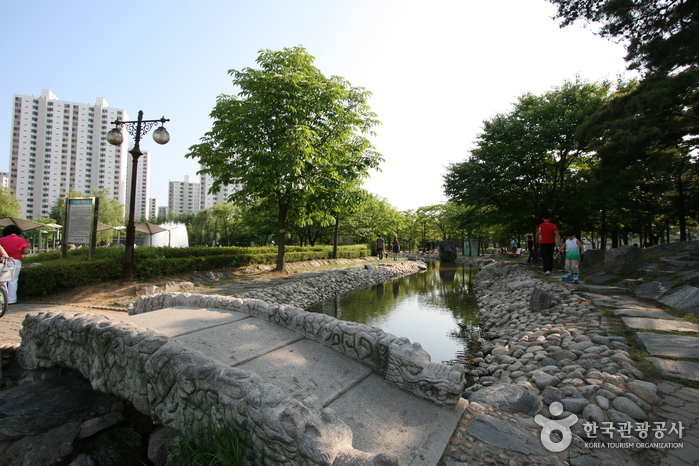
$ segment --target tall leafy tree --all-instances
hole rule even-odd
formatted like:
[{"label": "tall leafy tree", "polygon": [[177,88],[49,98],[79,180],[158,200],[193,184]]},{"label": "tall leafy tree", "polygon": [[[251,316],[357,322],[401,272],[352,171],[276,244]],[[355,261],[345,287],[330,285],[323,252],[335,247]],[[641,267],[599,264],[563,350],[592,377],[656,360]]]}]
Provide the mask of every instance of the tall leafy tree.
[{"label": "tall leafy tree", "polygon": [[11,188],[5,187],[0,187],[0,218],[5,217],[19,217],[21,214],[21,205],[18,199],[14,195]]},{"label": "tall leafy tree", "polygon": [[610,82],[592,83],[579,81],[569,82],[542,95],[527,94],[519,98],[512,112],[498,115],[494,118],[484,122],[484,131],[479,136],[474,150],[466,161],[450,165],[444,179],[445,192],[450,200],[478,209],[495,208],[498,223],[521,228],[521,218],[528,217],[532,223],[539,221],[546,211],[562,211],[564,205],[568,209],[577,211],[585,201],[573,188],[577,182],[580,172],[586,169],[588,156],[584,142],[576,139],[576,128],[588,117],[601,107],[611,96]]},{"label": "tall leafy tree", "polygon": [[284,270],[286,223],[290,210],[295,209],[297,215],[310,214],[317,208],[308,200],[318,190],[342,190],[345,184],[367,177],[370,169],[377,168],[382,159],[367,138],[379,122],[367,103],[370,93],[365,89],[352,86],[342,77],[327,77],[313,64],[314,58],[301,46],[276,51],[262,50],[257,59],[258,69],[229,70],[234,85],[240,89],[237,95],[220,95],[211,115],[214,120],[212,130],[206,133],[200,144],[191,147],[187,157],[198,159],[205,167],[201,172],[211,174],[215,179],[210,192],[217,192],[222,185],[242,183],[243,189],[232,195],[230,200],[243,203],[255,198],[277,209],[277,270]]}]

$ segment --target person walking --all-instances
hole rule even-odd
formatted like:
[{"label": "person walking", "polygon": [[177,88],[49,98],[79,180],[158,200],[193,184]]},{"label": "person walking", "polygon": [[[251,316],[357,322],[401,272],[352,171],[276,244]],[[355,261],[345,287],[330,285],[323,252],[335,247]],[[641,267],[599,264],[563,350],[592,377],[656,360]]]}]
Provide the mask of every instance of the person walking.
[{"label": "person walking", "polygon": [[379,233],[376,243],[376,247],[379,259],[379,260],[383,260],[384,256],[385,246],[385,241],[383,237]]},{"label": "person walking", "polygon": [[540,246],[540,252],[544,271],[547,276],[553,271],[553,258],[555,247],[560,246],[561,242],[560,232],[556,224],[552,223],[550,214],[545,214],[543,217],[543,223],[539,225],[536,231],[536,236],[537,242]]},{"label": "person walking", "polygon": [[8,304],[15,304],[17,301],[18,279],[21,268],[23,255],[29,253],[29,246],[26,240],[20,237],[22,230],[17,226],[12,224],[5,227],[3,231],[3,236],[0,240],[0,244],[10,258],[14,265],[14,271],[12,279],[6,283],[8,298]]},{"label": "person walking", "polygon": [[579,265],[583,255],[584,255],[584,245],[576,238],[574,229],[570,229],[565,232],[567,238],[563,246],[562,253],[565,253],[565,273],[561,280],[566,281],[572,281],[577,284],[579,281]]},{"label": "person walking", "polygon": [[398,254],[400,251],[400,245],[397,237],[394,237],[392,251],[394,260],[397,260],[398,258]]}]

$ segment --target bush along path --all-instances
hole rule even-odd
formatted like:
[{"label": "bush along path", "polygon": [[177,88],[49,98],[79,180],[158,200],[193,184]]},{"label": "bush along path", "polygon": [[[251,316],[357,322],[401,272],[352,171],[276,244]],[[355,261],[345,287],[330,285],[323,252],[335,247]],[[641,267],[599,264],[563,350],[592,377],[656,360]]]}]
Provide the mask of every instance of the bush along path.
[{"label": "bush along path", "polygon": [[610,287],[589,287],[564,283],[555,275],[546,277],[523,264],[511,262],[492,262],[482,267],[474,280],[484,340],[481,353],[473,361],[473,383],[463,395],[469,400],[469,406],[443,458],[443,463],[449,466],[463,464],[619,464],[660,464],[675,465],[694,464],[699,455],[699,390],[661,379],[650,381],[633,358],[631,345],[637,345],[610,329],[613,314],[628,312],[663,312],[626,295],[626,290]]}]

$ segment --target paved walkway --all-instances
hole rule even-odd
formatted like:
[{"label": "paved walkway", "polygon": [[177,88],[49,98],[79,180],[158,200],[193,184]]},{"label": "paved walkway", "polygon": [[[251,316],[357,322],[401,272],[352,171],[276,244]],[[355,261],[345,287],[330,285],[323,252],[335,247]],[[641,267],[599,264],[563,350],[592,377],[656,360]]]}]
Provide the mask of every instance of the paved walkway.
[{"label": "paved walkway", "polygon": [[[572,289],[590,299],[600,310],[610,312],[619,317],[626,328],[636,331],[636,339],[652,357],[645,358],[655,365],[666,378],[670,378],[699,381],[699,364],[686,358],[699,358],[699,325],[682,321],[678,318],[667,313],[652,301],[639,299],[628,294],[626,290],[622,288],[579,285]],[[678,433],[670,433],[661,439],[653,439],[652,441],[664,443],[680,443],[683,447],[675,448],[660,448],[661,456],[660,464],[675,466],[699,464],[699,390],[668,379],[656,382],[661,403],[653,412],[665,421],[667,430],[673,427],[678,428],[681,422],[683,429],[681,437]]]}]

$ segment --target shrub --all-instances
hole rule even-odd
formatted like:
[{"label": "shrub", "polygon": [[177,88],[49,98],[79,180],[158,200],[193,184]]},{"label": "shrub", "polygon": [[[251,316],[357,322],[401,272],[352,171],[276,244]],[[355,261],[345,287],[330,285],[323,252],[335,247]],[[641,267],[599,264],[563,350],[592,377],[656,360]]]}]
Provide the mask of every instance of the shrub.
[{"label": "shrub", "polygon": [[[88,247],[67,252],[67,258],[61,258],[60,253],[50,253],[34,256],[26,256],[19,279],[19,289],[23,297],[45,296],[52,293],[73,289],[81,285],[99,283],[120,279],[123,274],[124,247],[112,247],[110,248],[97,248],[92,258],[88,258]],[[277,252],[275,247],[258,247],[254,248],[232,247],[213,248],[209,247],[176,248],[164,247],[139,247],[134,250],[134,275],[139,280],[151,280],[159,277],[242,267],[258,264],[276,265]],[[297,247],[293,246],[287,248],[286,261],[293,262],[327,259],[332,257],[332,246]],[[357,258],[370,255],[371,251],[366,249],[366,245],[355,245],[338,247],[338,258]]]}]

